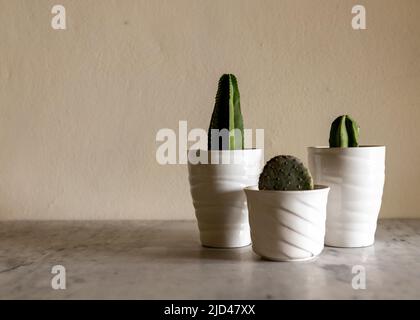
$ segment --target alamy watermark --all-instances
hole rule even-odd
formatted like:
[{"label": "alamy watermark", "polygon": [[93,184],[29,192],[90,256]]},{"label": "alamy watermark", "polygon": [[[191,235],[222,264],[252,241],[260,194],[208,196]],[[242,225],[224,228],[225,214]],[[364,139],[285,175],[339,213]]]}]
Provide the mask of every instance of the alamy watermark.
[{"label": "alamy watermark", "polygon": [[62,265],[54,265],[52,268],[51,273],[56,275],[52,278],[51,283],[51,285],[52,289],[57,290],[65,290],[66,288],[66,270],[64,266]]},{"label": "alamy watermark", "polygon": [[362,290],[366,289],[366,271],[364,266],[360,265],[354,265],[352,268],[352,274],[355,274],[352,279],[352,287],[354,290],[358,290],[362,289]]},{"label": "alamy watermark", "polygon": [[66,30],[66,11],[64,6],[62,5],[54,5],[51,10],[51,13],[54,14],[54,15],[51,21],[51,27],[55,30]]},{"label": "alamy watermark", "polygon": [[[233,152],[227,152],[222,155],[215,153],[210,156],[208,152],[209,142],[207,131],[201,128],[194,128],[188,131],[187,121],[179,121],[178,132],[169,128],[161,128],[156,134],[156,141],[160,144],[156,151],[156,160],[160,165],[173,164],[187,164],[188,162],[194,164],[219,164],[238,163],[243,159],[243,155]],[[243,149],[264,149],[264,129],[255,129],[255,143],[253,144],[254,133],[252,129],[244,129],[242,138],[242,131],[235,129],[231,130],[223,129],[211,129],[210,150],[226,150],[230,139],[243,139]]]},{"label": "alamy watermark", "polygon": [[367,28],[366,25],[366,10],[364,6],[362,5],[356,5],[352,7],[352,14],[355,14],[352,19],[351,24],[353,29],[356,30],[364,30]]}]

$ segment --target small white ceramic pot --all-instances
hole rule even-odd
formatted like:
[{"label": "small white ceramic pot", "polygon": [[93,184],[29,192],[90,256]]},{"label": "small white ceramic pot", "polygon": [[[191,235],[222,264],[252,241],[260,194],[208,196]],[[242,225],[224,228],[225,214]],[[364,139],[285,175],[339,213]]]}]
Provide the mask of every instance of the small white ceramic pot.
[{"label": "small white ceramic pot", "polygon": [[326,210],[329,187],[316,185],[314,190],[294,191],[282,191],[258,190],[257,186],[244,188],[248,203],[252,242],[252,246],[255,253],[266,259],[277,261],[302,261],[312,259],[322,252],[324,245]]},{"label": "small white ceramic pot", "polygon": [[[242,188],[257,184],[263,163],[263,149],[247,149],[244,150],[206,151],[200,150],[201,154],[208,159],[208,164],[201,163],[197,164],[188,163],[190,187],[200,234],[200,239],[203,246],[222,248],[230,248],[247,246],[251,244],[246,198]],[[212,161],[217,163],[219,164],[211,164]]]},{"label": "small white ceramic pot", "polygon": [[331,186],[327,209],[326,232],[325,244],[330,246],[343,247],[365,247],[373,244],[382,198],[385,175],[385,146],[363,146],[352,148],[342,148],[312,147],[308,148],[308,156],[309,168],[313,176],[315,183]]}]

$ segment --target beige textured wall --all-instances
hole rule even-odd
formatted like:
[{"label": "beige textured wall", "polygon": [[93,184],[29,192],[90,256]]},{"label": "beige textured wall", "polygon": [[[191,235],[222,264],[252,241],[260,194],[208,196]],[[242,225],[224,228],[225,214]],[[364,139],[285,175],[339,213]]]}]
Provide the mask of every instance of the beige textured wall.
[{"label": "beige textured wall", "polygon": [[[360,121],[362,142],[366,144],[386,144],[388,149],[386,186],[381,217],[420,217],[419,192],[420,170],[420,0],[355,1],[341,0],[130,0],[55,0],[0,0],[0,219],[115,219],[120,218],[181,219],[194,217],[185,166],[159,166],[155,159],[157,129],[166,127],[176,129],[180,120],[188,120],[190,128],[208,126],[219,74],[231,71],[238,76],[242,97],[242,106],[246,127],[265,128],[266,158],[279,153],[290,153],[306,159],[305,146],[327,144],[329,125],[335,115],[348,112]],[[54,31],[50,26],[52,5],[59,3],[67,8],[67,31]],[[351,7],[359,2],[367,8],[367,31],[354,31],[351,27]]]}]

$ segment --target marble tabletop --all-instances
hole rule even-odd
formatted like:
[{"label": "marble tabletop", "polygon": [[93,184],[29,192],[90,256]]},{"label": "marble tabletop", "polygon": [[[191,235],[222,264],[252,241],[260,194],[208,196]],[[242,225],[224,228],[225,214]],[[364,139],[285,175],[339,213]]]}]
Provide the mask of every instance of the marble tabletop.
[{"label": "marble tabletop", "polygon": [[[326,247],[320,256],[312,261],[295,263],[281,263],[262,260],[253,253],[251,246],[238,249],[213,249],[200,247],[197,227],[195,221],[62,221],[0,222],[0,299],[332,299],[420,299],[420,220],[384,220],[379,222],[375,246],[357,249],[343,249]],[[50,284],[54,276],[51,272],[54,265],[64,265],[66,276],[66,290],[54,290]],[[361,277],[360,269],[366,277],[366,288],[353,289],[354,276]]]}]

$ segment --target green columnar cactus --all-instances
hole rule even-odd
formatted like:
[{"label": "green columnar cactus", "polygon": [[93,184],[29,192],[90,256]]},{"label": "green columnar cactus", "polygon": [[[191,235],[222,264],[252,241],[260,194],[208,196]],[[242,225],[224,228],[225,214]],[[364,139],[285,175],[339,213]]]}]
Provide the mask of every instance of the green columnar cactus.
[{"label": "green columnar cactus", "polygon": [[314,187],[313,179],[309,171],[299,159],[293,156],[287,155],[280,155],[273,158],[267,162],[259,178],[259,190],[280,190],[284,191],[301,190],[312,190]]},{"label": "green columnar cactus", "polygon": [[344,115],[339,117],[334,120],[331,126],[329,141],[330,148],[335,147],[345,148],[348,147],[358,147],[359,145],[358,141],[359,135],[359,131],[360,129],[358,125],[349,115]]},{"label": "green columnar cactus", "polygon": [[[224,74],[219,81],[217,95],[208,133],[208,150],[229,150],[242,149],[244,148],[243,119],[241,112],[240,101],[240,96],[236,77],[232,74]],[[220,138],[222,138],[222,143],[220,143]]]}]

